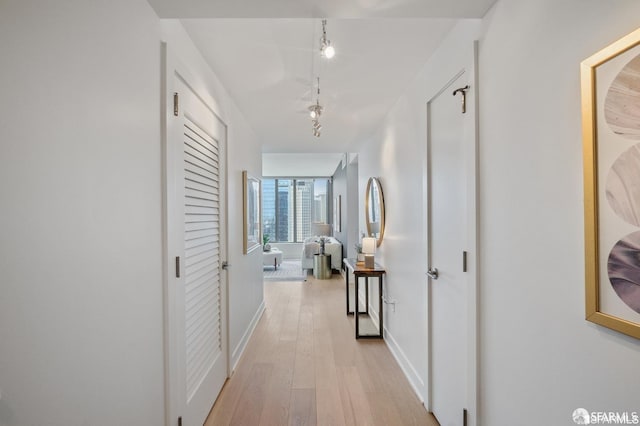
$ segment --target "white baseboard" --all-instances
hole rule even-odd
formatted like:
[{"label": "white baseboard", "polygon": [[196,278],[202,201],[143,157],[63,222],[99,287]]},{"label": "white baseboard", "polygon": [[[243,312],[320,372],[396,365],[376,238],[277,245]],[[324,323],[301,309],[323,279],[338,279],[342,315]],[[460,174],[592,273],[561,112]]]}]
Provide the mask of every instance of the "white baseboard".
[{"label": "white baseboard", "polygon": [[242,337],[240,341],[234,350],[231,356],[231,367],[230,372],[234,372],[240,359],[245,349],[247,344],[253,333],[257,324],[265,310],[265,304],[264,300],[263,300]]},{"label": "white baseboard", "polygon": [[[420,402],[424,404],[425,398],[426,395],[423,395],[423,390],[425,386],[424,382],[413,365],[408,359],[403,351],[387,328],[383,327],[384,340],[390,351],[398,363],[400,367],[410,384]],[[379,326],[379,317],[371,302],[369,305],[369,316],[377,329]],[[364,296],[360,297],[360,302],[364,305]]]},{"label": "white baseboard", "polygon": [[386,327],[384,327],[385,342],[408,380],[411,386],[421,403],[424,404],[426,395],[422,395],[422,390],[425,389],[425,385],[423,381],[412,364],[407,358],[403,351]]}]

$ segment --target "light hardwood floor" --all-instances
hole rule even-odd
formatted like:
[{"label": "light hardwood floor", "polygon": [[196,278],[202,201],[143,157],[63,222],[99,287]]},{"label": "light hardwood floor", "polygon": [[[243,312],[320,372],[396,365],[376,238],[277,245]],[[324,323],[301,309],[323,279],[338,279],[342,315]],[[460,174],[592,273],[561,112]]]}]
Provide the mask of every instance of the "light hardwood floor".
[{"label": "light hardwood floor", "polygon": [[232,377],[227,381],[204,426],[243,425],[249,426],[266,425],[318,425],[322,426],[355,425],[419,425],[436,426],[437,422],[425,409],[419,401],[389,350],[382,340],[355,340],[353,318],[345,315],[344,279],[335,273],[331,280],[315,280],[311,276],[307,282],[265,282],[265,299],[266,309]]}]

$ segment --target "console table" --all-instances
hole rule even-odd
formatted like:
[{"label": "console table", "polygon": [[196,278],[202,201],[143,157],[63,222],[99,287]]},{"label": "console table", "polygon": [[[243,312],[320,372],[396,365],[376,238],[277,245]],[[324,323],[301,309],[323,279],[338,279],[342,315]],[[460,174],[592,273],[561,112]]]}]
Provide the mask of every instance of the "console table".
[{"label": "console table", "polygon": [[[363,263],[358,263],[355,259],[345,258],[344,263],[347,269],[345,277],[346,295],[346,307],[347,315],[355,315],[355,335],[356,339],[365,338],[383,338],[383,302],[382,298],[383,288],[383,277],[386,273],[385,269],[375,262],[374,268],[366,268]],[[370,277],[377,277],[379,286],[378,296],[379,329],[379,333],[375,335],[361,335],[359,328],[359,314],[368,314],[369,297],[368,286]],[[349,274],[350,270],[354,274],[355,282],[355,289],[354,300],[355,304],[354,311],[349,311]],[[365,278],[365,312],[359,310],[359,298],[358,298],[360,278]]]}]

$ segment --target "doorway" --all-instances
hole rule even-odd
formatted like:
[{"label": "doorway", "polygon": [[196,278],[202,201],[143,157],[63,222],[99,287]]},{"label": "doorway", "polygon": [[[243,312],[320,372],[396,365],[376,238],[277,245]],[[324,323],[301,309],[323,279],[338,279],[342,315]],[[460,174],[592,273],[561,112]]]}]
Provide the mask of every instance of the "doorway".
[{"label": "doorway", "polygon": [[477,153],[476,104],[475,58],[471,64],[454,75],[427,104],[427,121],[428,131],[427,146],[428,206],[427,213],[428,249],[429,409],[443,426],[475,425],[477,413],[477,270],[476,159]]},{"label": "doorway", "polygon": [[167,101],[165,157],[165,218],[166,312],[165,316],[167,372],[167,423],[188,426],[202,425],[213,405],[228,375],[227,288],[227,276],[224,262],[227,257],[226,207],[226,125],[215,112],[206,92],[195,88],[193,78],[177,61],[167,57],[166,78]]}]

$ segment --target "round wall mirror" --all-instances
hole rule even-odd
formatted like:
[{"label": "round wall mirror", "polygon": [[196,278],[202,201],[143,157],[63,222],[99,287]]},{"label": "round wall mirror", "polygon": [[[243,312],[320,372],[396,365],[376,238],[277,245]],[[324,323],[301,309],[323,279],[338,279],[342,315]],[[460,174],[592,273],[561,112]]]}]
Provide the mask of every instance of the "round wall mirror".
[{"label": "round wall mirror", "polygon": [[376,238],[377,242],[377,247],[381,245],[383,239],[385,224],[385,209],[382,188],[380,182],[377,178],[371,177],[368,181],[366,191],[366,204],[365,208],[367,232],[368,236]]}]

